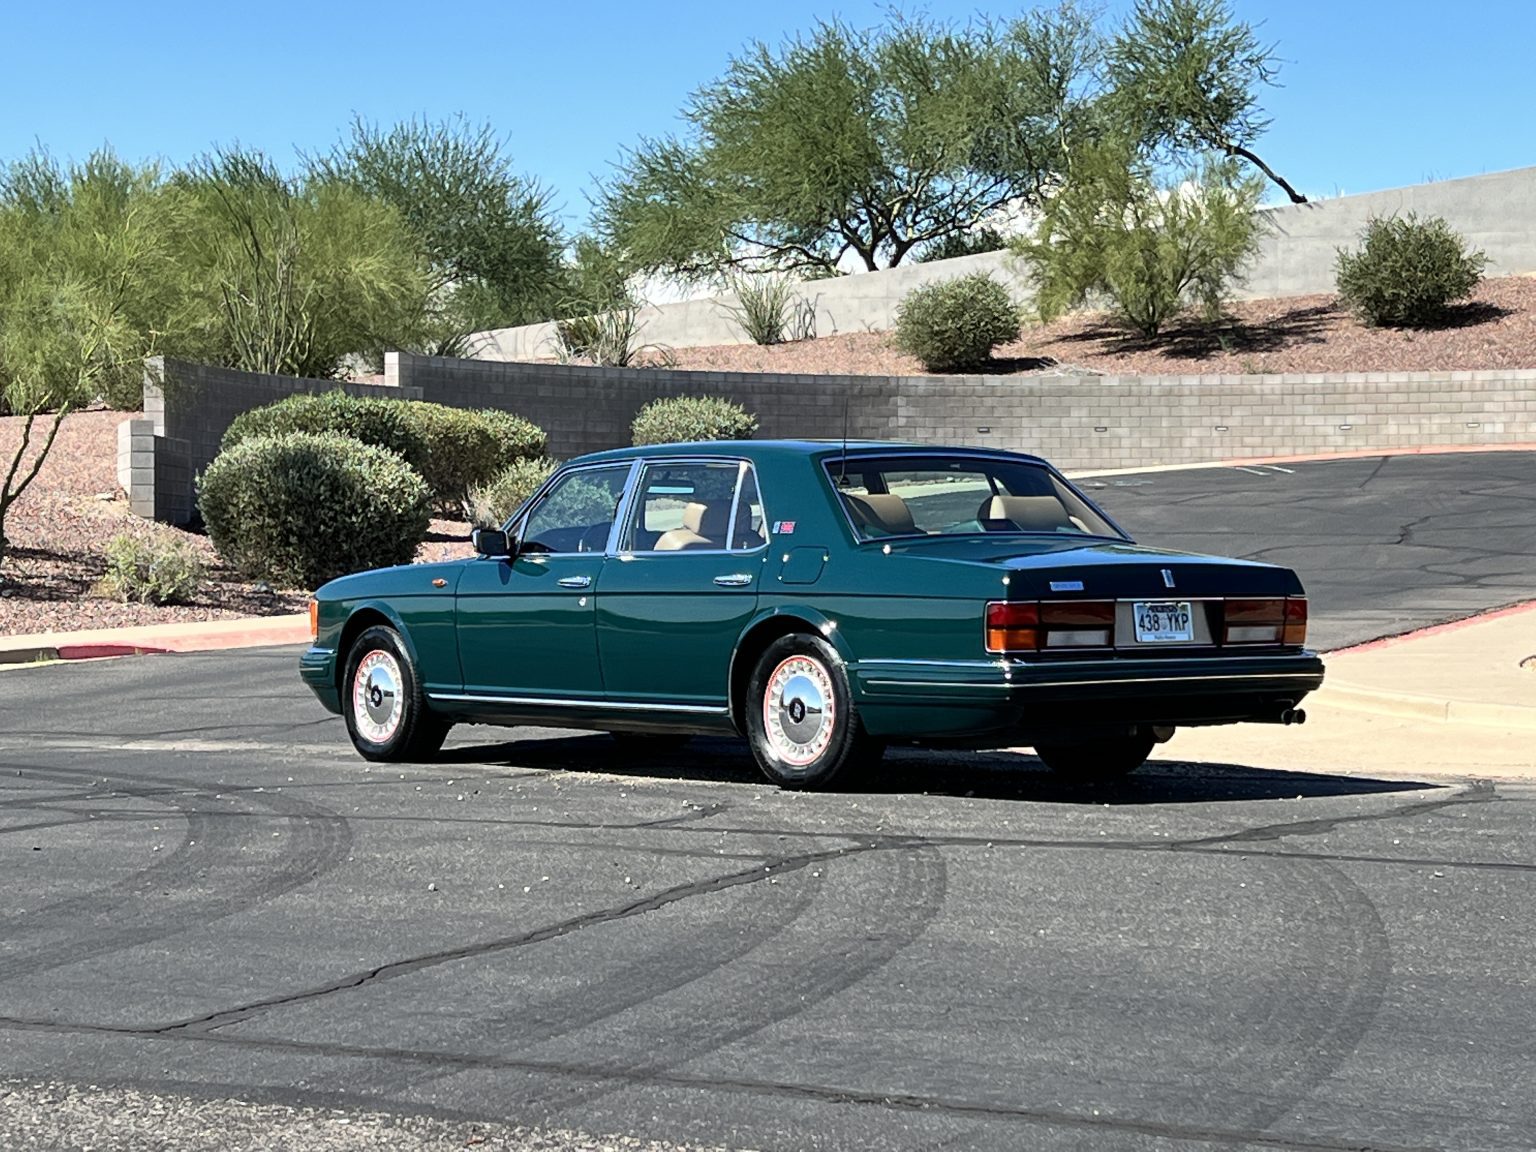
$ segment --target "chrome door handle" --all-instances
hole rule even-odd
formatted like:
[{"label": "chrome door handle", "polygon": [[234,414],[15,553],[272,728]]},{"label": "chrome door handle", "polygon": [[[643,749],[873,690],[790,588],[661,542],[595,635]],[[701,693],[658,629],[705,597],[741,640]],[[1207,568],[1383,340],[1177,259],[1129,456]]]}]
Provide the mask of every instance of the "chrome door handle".
[{"label": "chrome door handle", "polygon": [[752,580],[751,574],[734,574],[715,577],[713,582],[718,586],[727,587],[739,587],[749,585]]},{"label": "chrome door handle", "polygon": [[591,576],[579,575],[577,576],[569,576],[560,578],[557,582],[561,587],[575,589],[583,589],[589,587],[591,583]]}]

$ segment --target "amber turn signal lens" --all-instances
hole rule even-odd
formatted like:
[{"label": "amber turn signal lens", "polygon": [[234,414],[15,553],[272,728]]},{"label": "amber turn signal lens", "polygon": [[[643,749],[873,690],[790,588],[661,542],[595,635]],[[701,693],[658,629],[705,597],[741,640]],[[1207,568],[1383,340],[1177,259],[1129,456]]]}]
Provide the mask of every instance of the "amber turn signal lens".
[{"label": "amber turn signal lens", "polygon": [[1036,602],[990,602],[986,605],[985,620],[986,652],[1001,653],[1024,651],[1037,651],[1040,645],[1039,606]]},{"label": "amber turn signal lens", "polygon": [[1308,613],[1308,602],[1306,598],[1292,598],[1286,599],[1283,644],[1300,647],[1305,645],[1307,633]]},{"label": "amber turn signal lens", "polygon": [[309,603],[308,607],[310,631],[312,639],[318,639],[318,602],[312,599]]}]

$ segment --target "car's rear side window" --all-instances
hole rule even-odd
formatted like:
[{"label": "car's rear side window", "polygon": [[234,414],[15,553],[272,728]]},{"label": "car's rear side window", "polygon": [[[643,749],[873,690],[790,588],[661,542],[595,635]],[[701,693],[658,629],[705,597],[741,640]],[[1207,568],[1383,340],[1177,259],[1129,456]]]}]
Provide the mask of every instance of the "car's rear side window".
[{"label": "car's rear side window", "polygon": [[859,458],[829,462],[828,471],[856,532],[864,539],[921,535],[962,535],[997,532],[1122,536],[1099,511],[1046,468],[1026,461],[964,457],[919,457]]}]

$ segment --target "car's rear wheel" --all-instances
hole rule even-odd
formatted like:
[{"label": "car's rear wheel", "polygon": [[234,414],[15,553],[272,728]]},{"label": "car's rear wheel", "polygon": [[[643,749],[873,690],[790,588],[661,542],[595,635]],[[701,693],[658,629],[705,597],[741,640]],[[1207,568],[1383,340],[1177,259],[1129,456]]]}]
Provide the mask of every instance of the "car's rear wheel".
[{"label": "car's rear wheel", "polygon": [[1036,745],[1033,752],[1054,772],[1081,778],[1103,779],[1124,776],[1136,770],[1146,761],[1156,741],[1151,731],[1139,731],[1131,735],[1105,738],[1085,742],[1059,745]]},{"label": "car's rear wheel", "polygon": [[373,626],[361,633],[348,651],[343,690],[344,718],[353,744],[362,756],[373,761],[415,761],[431,759],[439,751],[452,724],[429,710],[424,702],[415,668],[399,634],[391,627]]},{"label": "car's rear wheel", "polygon": [[748,738],[756,763],[768,778],[786,789],[826,788],[842,773],[877,762],[883,746],[866,735],[852,698],[847,675],[833,647],[817,636],[795,634],[775,640],[765,651],[753,671],[748,686],[746,720]]}]

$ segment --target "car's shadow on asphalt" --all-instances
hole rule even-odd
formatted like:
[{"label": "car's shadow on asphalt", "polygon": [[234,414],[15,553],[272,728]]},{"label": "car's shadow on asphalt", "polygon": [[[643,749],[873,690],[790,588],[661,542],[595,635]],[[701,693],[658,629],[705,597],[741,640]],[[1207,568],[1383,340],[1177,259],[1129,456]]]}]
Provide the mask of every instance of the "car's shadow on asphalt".
[{"label": "car's shadow on asphalt", "polygon": [[[968,752],[928,749],[892,748],[876,767],[839,781],[835,790],[843,794],[895,795],[910,794],[1051,803],[1111,805],[1178,804],[1329,797],[1415,791],[1444,786],[1430,782],[1261,768],[1238,764],[1153,759],[1129,777],[1103,781],[1073,779],[1053,773],[1031,754],[1006,751]],[[680,747],[644,753],[621,747],[606,735],[575,735],[451,747],[441,754],[440,763],[495,765],[537,770],[624,776],[639,779],[772,787],[757,769],[743,740],[697,737]]]}]

